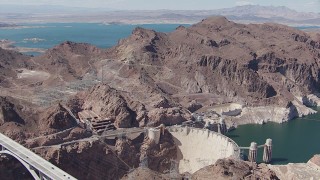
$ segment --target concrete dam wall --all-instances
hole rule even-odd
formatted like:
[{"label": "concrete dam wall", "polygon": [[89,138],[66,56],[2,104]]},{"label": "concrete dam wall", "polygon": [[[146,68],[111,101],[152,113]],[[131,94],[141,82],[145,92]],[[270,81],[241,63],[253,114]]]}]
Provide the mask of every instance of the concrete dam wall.
[{"label": "concrete dam wall", "polygon": [[178,150],[177,157],[176,159],[178,162],[179,173],[187,172],[192,173],[204,167],[215,163],[219,159],[223,158],[232,157],[236,159],[240,159],[240,150],[237,144],[231,139],[221,134],[205,129],[200,129],[188,127],[177,127],[173,126],[167,128],[174,138],[174,141],[177,146]]}]

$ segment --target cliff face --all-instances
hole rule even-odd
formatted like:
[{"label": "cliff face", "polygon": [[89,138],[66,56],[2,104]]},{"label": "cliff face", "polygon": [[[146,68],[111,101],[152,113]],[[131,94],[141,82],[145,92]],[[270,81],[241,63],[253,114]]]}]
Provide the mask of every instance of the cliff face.
[{"label": "cliff face", "polygon": [[[152,98],[158,101],[151,104],[145,102],[137,98],[130,93],[122,91],[117,90],[107,85],[102,85],[100,84],[93,87],[86,92],[79,93],[77,96],[68,103],[71,108],[73,112],[77,113],[83,110],[90,110],[94,112],[102,118],[110,118],[115,120],[115,126],[119,128],[126,128],[150,125],[153,126],[157,126],[161,124],[169,125],[174,124],[178,124],[183,122],[190,118],[190,114],[187,110],[183,108],[178,106],[174,107],[171,106],[169,100],[156,93],[153,94],[159,99],[156,99],[156,97]],[[82,102],[76,106],[74,106],[76,102]]]}]

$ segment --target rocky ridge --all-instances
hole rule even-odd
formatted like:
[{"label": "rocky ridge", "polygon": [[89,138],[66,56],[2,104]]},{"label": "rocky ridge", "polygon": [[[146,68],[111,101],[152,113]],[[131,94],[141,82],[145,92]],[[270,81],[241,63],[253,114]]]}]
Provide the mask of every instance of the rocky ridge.
[{"label": "rocky ridge", "polygon": [[[211,17],[188,28],[181,26],[171,33],[166,34],[140,28],[135,29],[130,37],[123,40],[115,47],[107,51],[111,59],[116,59],[131,65],[132,72],[142,70],[148,78],[148,83],[155,84],[163,92],[172,96],[185,107],[193,100],[197,100],[203,106],[209,106],[229,102],[241,103],[245,107],[243,115],[235,118],[235,123],[244,119],[247,115],[260,118],[245,123],[274,121],[279,122],[285,122],[295,117],[299,117],[315,112],[304,105],[311,105],[302,99],[312,96],[318,101],[317,97],[319,84],[317,63],[319,58],[319,39],[314,39],[306,33],[289,27],[277,24],[253,24],[245,25],[232,22],[223,17]],[[272,118],[266,118],[270,112],[282,108],[281,112]],[[263,115],[255,114],[257,107],[261,109],[258,113]],[[205,98],[209,96],[220,97],[215,99]],[[192,100],[194,94],[201,96]]]}]

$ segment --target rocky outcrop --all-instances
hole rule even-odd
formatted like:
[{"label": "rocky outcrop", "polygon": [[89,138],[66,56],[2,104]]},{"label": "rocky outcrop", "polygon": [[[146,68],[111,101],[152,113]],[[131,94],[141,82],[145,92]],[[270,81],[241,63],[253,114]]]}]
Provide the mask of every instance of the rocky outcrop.
[{"label": "rocky outcrop", "polygon": [[25,124],[24,118],[23,120],[19,114],[19,110],[23,109],[22,108],[21,105],[19,108],[19,105],[16,105],[11,102],[10,101],[8,97],[0,97],[0,125],[2,125],[7,122],[13,122],[21,124]]},{"label": "rocky outcrop", "polygon": [[158,126],[162,124],[169,126],[172,125],[180,124],[190,119],[191,119],[191,115],[183,109],[179,108],[155,108],[157,109],[153,109],[147,113],[150,120],[149,123],[149,125],[156,126]]},{"label": "rocky outcrop", "polygon": [[[96,69],[93,65],[96,59],[98,59],[103,55],[102,51],[98,48],[89,44],[85,43],[76,43],[68,41],[60,44],[50,49],[40,56],[32,58],[32,61],[36,64],[41,64],[42,67],[38,67],[45,71],[49,72],[49,73],[54,75],[54,77],[57,75],[65,81],[70,81],[83,78],[85,74]],[[50,80],[53,81],[53,79]]]},{"label": "rocky outcrop", "polygon": [[316,113],[316,111],[303,105],[302,104],[295,101],[292,102],[294,103],[289,103],[287,107],[276,106],[272,106],[250,107],[244,107],[242,110],[241,114],[235,117],[230,117],[234,123],[236,125],[252,123],[255,124],[263,124],[269,122],[274,122],[281,123],[286,122],[293,119],[293,118],[306,116],[307,115]]},{"label": "rocky outcrop", "polygon": [[[126,128],[142,126],[158,126],[161,124],[169,125],[176,124],[180,124],[185,121],[191,118],[190,113],[185,109],[181,107],[174,107],[165,97],[156,95],[158,98],[152,97],[156,100],[151,103],[141,102],[128,94],[128,93],[114,89],[107,85],[100,84],[95,86],[86,92],[85,93],[81,93],[76,97],[69,101],[69,106],[76,112],[83,110],[90,110],[94,112],[102,118],[108,118],[115,119],[115,126],[118,128]],[[150,107],[147,110],[146,106]],[[80,104],[77,102],[83,102]],[[75,104],[79,104],[76,107]]]},{"label": "rocky outcrop", "polygon": [[309,95],[302,97],[298,98],[302,103],[308,106],[320,106],[320,98],[317,96],[313,94],[309,94]]},{"label": "rocky outcrop", "polygon": [[187,109],[191,112],[194,112],[203,107],[202,104],[195,102],[197,101],[193,101],[188,105]]},{"label": "rocky outcrop", "polygon": [[[192,179],[198,180],[211,179],[214,177],[214,179],[220,180],[233,179],[249,179],[253,178],[252,166],[251,168],[248,164],[248,163],[243,161],[230,159],[220,159],[213,165],[208,166],[201,169],[196,172],[192,175]],[[262,164],[263,165],[258,165],[258,166],[254,171],[254,178],[257,179],[266,179],[271,180],[280,179],[275,175],[276,174],[264,165]]]},{"label": "rocky outcrop", "polygon": [[77,124],[75,120],[64,107],[60,104],[59,104],[49,108],[39,116],[41,117],[40,120],[39,125],[40,129],[46,130],[51,129],[59,130],[63,130],[76,126]]},{"label": "rocky outcrop", "polygon": [[134,169],[133,171],[127,174],[123,177],[120,179],[123,180],[137,179],[144,180],[156,179],[159,180],[169,180],[171,178],[169,174],[163,174],[156,171],[154,171],[148,168],[139,167],[139,168]]},{"label": "rocky outcrop", "polygon": [[171,134],[166,130],[161,136],[159,143],[160,144],[156,144],[151,140],[147,138],[144,140],[143,144],[140,148],[141,155],[140,156],[140,160],[144,161],[146,157],[147,159],[147,164],[149,169],[162,173],[163,173],[169,170],[171,165],[171,160],[175,158],[176,156],[177,151],[177,147],[176,147]]},{"label": "rocky outcrop", "polygon": [[15,98],[9,97],[0,97],[0,132],[13,139],[16,141],[21,142],[27,138],[33,137],[39,133],[37,122],[38,116],[39,111],[35,108],[29,103],[23,100],[19,100]]},{"label": "rocky outcrop", "polygon": [[119,128],[123,128],[136,127],[139,125],[138,121],[145,121],[144,117],[145,111],[143,104],[136,102],[130,101],[130,99],[126,99],[122,94],[122,93],[111,87],[107,85],[96,85],[87,92],[81,97],[78,97],[78,99],[82,99],[83,103],[80,109],[85,110],[91,110],[97,114],[102,118],[108,118],[115,119],[115,126]]},{"label": "rocky outcrop", "polygon": [[320,169],[320,155],[318,154],[314,155],[308,162],[308,164],[314,166],[312,167],[316,167],[319,171]]},{"label": "rocky outcrop", "polygon": [[146,179],[146,180],[151,178],[167,180],[174,178],[185,179],[183,178],[190,179],[201,180],[214,179],[218,180],[241,179],[258,179],[275,180],[279,180],[278,176],[264,164],[259,164],[255,169],[253,174],[252,168],[247,162],[243,161],[239,161],[231,159],[220,159],[213,165],[207,166],[199,170],[191,175],[189,174],[162,174],[151,170],[147,168],[138,168],[131,172],[125,175],[122,179],[125,180],[132,178],[133,179]]},{"label": "rocky outcrop", "polygon": [[269,168],[273,170],[280,179],[319,179],[320,177],[320,155],[316,155],[306,163],[290,163],[286,165],[268,165]]}]

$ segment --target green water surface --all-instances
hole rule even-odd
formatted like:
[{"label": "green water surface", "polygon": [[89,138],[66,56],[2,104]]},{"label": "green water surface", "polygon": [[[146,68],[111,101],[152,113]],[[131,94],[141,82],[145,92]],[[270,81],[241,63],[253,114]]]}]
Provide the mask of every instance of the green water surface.
[{"label": "green water surface", "polygon": [[[273,141],[273,159],[272,164],[286,164],[290,162],[295,163],[303,162],[307,162],[314,154],[320,154],[320,109],[317,109],[318,113],[301,118],[298,118],[283,124],[273,123],[269,123],[262,125],[240,125],[237,129],[230,132],[227,135],[231,138],[240,146],[249,146],[252,141],[256,142],[260,145],[264,144],[267,138],[271,138]],[[261,162],[263,150],[262,149],[258,151],[258,161]]]}]

